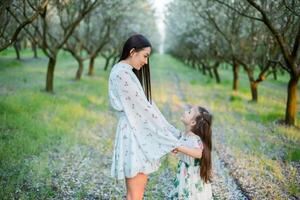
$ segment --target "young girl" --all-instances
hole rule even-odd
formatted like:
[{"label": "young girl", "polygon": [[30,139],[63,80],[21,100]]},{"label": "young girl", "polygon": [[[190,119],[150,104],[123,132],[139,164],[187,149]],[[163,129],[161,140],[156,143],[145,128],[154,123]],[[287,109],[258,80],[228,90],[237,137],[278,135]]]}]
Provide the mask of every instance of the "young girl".
[{"label": "young girl", "polygon": [[181,119],[185,126],[185,132],[179,137],[182,145],[172,152],[177,153],[178,150],[179,161],[175,179],[174,182],[175,189],[171,192],[170,199],[191,200],[208,200],[212,199],[212,192],[210,183],[211,181],[211,148],[212,150],[211,137],[212,132],[211,130],[212,116],[207,110],[201,107],[194,106],[189,110],[184,113]]}]

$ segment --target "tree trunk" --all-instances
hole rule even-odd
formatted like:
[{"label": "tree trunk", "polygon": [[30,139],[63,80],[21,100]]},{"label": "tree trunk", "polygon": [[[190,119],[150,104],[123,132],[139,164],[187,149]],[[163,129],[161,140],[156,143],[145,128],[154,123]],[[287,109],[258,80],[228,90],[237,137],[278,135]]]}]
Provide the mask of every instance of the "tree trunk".
[{"label": "tree trunk", "polygon": [[56,54],[54,57],[50,57],[48,63],[47,73],[46,78],[46,91],[49,92],[53,92],[53,85],[54,73],[56,62]]},{"label": "tree trunk", "polygon": [[89,66],[88,74],[89,76],[93,76],[94,74],[94,63],[95,57],[91,57],[90,59]]},{"label": "tree trunk", "polygon": [[219,84],[221,82],[220,77],[218,71],[219,62],[216,62],[214,66],[213,67],[213,72],[216,79],[216,82]]},{"label": "tree trunk", "polygon": [[246,71],[249,81],[251,91],[252,99],[253,102],[257,102],[258,98],[258,96],[257,87],[259,82],[255,81],[254,76],[254,69],[249,67],[246,63],[240,63],[244,68],[245,72]]},{"label": "tree trunk", "polygon": [[202,74],[205,75],[206,75],[206,69],[204,65],[202,63]]},{"label": "tree trunk", "polygon": [[116,62],[118,58],[118,56],[114,56],[113,62],[112,64],[113,66]]},{"label": "tree trunk", "polygon": [[195,60],[192,60],[192,64],[191,65],[194,70],[195,68]]},{"label": "tree trunk", "polygon": [[76,59],[78,63],[78,67],[79,65],[76,75],[75,80],[79,81],[81,78],[83,70],[83,63],[82,59],[78,59],[80,58]]},{"label": "tree trunk", "polygon": [[198,62],[196,65],[197,67],[197,71],[201,71],[201,66]]},{"label": "tree trunk", "polygon": [[257,102],[258,100],[258,94],[257,89],[258,83],[256,82],[251,82],[250,84],[251,90],[252,100],[253,102]]},{"label": "tree trunk", "polygon": [[208,70],[210,78],[213,78],[213,74],[211,68],[206,69]]},{"label": "tree trunk", "polygon": [[110,64],[111,68],[112,67],[116,64],[117,60],[119,57],[120,56],[115,56],[114,55],[113,60]]},{"label": "tree trunk", "polygon": [[37,50],[37,46],[35,42],[30,43],[32,44],[32,50],[34,54],[34,58],[38,58]]},{"label": "tree trunk", "polygon": [[295,125],[297,110],[297,85],[299,80],[299,76],[292,76],[288,83],[288,93],[286,109],[285,118],[285,123],[288,125]]},{"label": "tree trunk", "polygon": [[238,75],[239,69],[239,65],[235,60],[233,63],[233,90],[236,91],[238,90],[238,77],[239,73]]},{"label": "tree trunk", "polygon": [[276,65],[274,65],[272,66],[273,72],[272,72],[274,80],[277,80],[277,72]]},{"label": "tree trunk", "polygon": [[106,58],[105,67],[104,66],[104,71],[106,71],[109,65],[111,58],[111,56],[110,56]]},{"label": "tree trunk", "polygon": [[27,49],[28,45],[27,43],[27,39],[23,39],[22,41],[21,48],[23,49]]},{"label": "tree trunk", "polygon": [[216,79],[216,82],[219,84],[221,82],[220,79],[217,68],[213,68],[214,75]]},{"label": "tree trunk", "polygon": [[20,46],[19,42],[15,42],[13,46],[15,50],[16,54],[16,59],[20,60]]}]

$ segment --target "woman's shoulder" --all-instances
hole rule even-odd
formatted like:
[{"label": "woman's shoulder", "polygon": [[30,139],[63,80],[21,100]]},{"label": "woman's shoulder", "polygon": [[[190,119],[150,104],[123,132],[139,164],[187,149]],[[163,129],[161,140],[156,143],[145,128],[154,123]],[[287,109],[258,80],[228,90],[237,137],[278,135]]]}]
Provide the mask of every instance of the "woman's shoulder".
[{"label": "woman's shoulder", "polygon": [[116,63],[113,67],[110,73],[110,77],[114,77],[118,75],[122,75],[125,74],[131,75],[131,73],[133,73],[132,69],[134,68],[128,64],[121,62]]},{"label": "woman's shoulder", "polygon": [[123,70],[130,71],[128,70],[132,71],[133,67],[130,65],[124,62],[121,61],[117,63],[113,66],[112,70]]},{"label": "woman's shoulder", "polygon": [[135,84],[139,84],[138,80],[132,69],[134,68],[130,66],[131,65],[125,63],[120,62],[116,64],[115,64],[112,69],[109,76],[110,84],[115,84],[120,82],[128,82],[125,84],[129,84],[131,85],[135,83]]}]

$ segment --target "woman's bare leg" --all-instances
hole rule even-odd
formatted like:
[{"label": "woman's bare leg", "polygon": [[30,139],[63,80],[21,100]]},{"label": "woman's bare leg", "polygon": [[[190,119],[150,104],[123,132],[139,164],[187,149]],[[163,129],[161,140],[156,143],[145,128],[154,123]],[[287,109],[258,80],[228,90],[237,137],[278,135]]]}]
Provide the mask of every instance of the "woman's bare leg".
[{"label": "woman's bare leg", "polygon": [[126,199],[129,200],[142,200],[144,194],[144,190],[147,183],[147,175],[142,173],[139,173],[139,174],[132,178],[126,178],[126,184],[127,192]]}]

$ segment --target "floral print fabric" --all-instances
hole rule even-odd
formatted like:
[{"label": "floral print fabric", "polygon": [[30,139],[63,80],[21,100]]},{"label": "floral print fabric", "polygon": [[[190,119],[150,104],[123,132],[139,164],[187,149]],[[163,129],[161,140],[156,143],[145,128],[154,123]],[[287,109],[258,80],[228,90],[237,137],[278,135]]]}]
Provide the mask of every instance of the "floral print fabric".
[{"label": "floral print fabric", "polygon": [[175,136],[179,134],[179,131],[167,122],[153,101],[152,104],[147,100],[142,87],[138,79],[132,70],[132,66],[125,63],[119,62],[112,69],[109,78],[109,95],[110,105],[117,114],[119,119],[117,127],[111,170],[111,175],[117,179],[121,179],[133,177],[141,172],[147,174],[151,173],[158,169],[159,165],[159,159],[181,144]]},{"label": "floral print fabric", "polygon": [[[173,185],[174,183],[174,188],[169,197],[169,199],[188,200],[212,200],[212,193],[211,184],[204,183],[200,176],[200,163],[201,165],[200,159],[196,159],[187,155],[182,153],[178,153],[179,161],[177,168],[176,174],[176,178],[174,180]],[[203,148],[201,140],[198,136],[194,135],[186,135],[184,133],[180,139],[182,145],[192,148]]]}]

